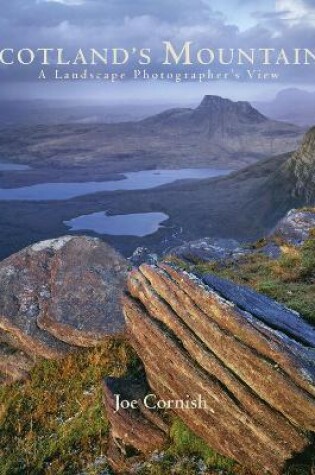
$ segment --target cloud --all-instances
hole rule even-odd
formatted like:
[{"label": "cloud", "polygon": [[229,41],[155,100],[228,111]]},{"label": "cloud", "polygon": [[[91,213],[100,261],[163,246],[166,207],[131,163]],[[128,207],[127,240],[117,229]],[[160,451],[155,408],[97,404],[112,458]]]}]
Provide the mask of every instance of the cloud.
[{"label": "cloud", "polygon": [[85,3],[85,0],[37,0],[37,3],[59,3],[68,6],[76,6],[81,5]]},{"label": "cloud", "polygon": [[186,22],[191,23],[201,21],[205,21],[209,18],[216,16],[207,0],[179,0],[175,3],[170,3],[169,0],[160,0],[156,2],[144,0],[106,0],[11,0],[7,7],[1,14],[2,18],[9,20],[11,24],[20,25],[36,25],[47,26],[66,20],[73,24],[85,25],[114,24],[120,23],[126,17],[151,16],[158,19],[172,23]]},{"label": "cloud", "polygon": [[[276,8],[271,9],[272,1],[266,0],[264,9],[257,12],[257,2],[253,0],[233,0],[234,4],[239,6],[239,23],[231,21],[226,6],[218,0],[178,0],[175,4],[165,0],[153,2],[145,0],[69,0],[10,0],[1,15],[0,21],[1,41],[0,48],[37,48],[42,47],[65,48],[70,54],[81,48],[142,47],[151,47],[154,52],[161,51],[162,40],[170,40],[179,47],[186,40],[194,41],[195,47],[224,48],[297,48],[314,47],[315,22],[312,22],[310,12],[315,12],[312,0],[278,0]],[[293,66],[283,69],[282,77],[284,82],[314,82],[314,68],[297,68]],[[25,80],[34,79],[38,66],[27,68],[5,68],[0,67],[0,81],[8,81],[16,79]],[[155,55],[156,60],[150,68],[159,70],[160,56]]]},{"label": "cloud", "polygon": [[280,14],[282,19],[288,21],[292,25],[301,22],[308,24],[310,23],[315,25],[315,7],[313,1],[307,0],[276,0],[276,11]]}]

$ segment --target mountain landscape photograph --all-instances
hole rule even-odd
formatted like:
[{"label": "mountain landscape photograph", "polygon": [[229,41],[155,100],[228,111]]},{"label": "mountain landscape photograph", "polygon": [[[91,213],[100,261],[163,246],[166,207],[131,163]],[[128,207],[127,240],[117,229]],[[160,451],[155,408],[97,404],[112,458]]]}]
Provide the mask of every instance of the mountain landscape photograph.
[{"label": "mountain landscape photograph", "polygon": [[[203,0],[169,2],[77,0],[12,0],[0,20],[2,35],[0,46],[0,475],[174,475],[315,475],[315,52],[314,48],[315,8],[309,0],[268,0],[264,2]],[[100,79],[100,72],[121,77],[116,83]],[[57,67],[63,77],[79,75],[81,79],[53,79]],[[165,43],[170,44],[169,62],[162,56]],[[85,51],[94,51],[94,61],[87,65]],[[132,79],[144,67],[143,79]],[[54,51],[59,52],[54,61],[47,60]],[[187,58],[187,44],[194,54]],[[236,53],[228,62],[228,51]],[[89,71],[88,81],[81,71]]]}]

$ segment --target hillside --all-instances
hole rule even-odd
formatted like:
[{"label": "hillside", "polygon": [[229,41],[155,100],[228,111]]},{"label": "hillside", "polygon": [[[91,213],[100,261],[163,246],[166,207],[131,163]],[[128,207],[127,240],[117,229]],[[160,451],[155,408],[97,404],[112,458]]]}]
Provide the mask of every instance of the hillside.
[{"label": "hillside", "polygon": [[[179,182],[146,190],[106,192],[96,193],[63,201],[63,206],[58,202],[16,202],[4,201],[0,203],[2,227],[0,255],[4,257],[33,242],[59,236],[69,232],[63,222],[68,221],[79,215],[87,215],[93,212],[109,210],[111,215],[118,215],[153,212],[162,212],[170,217],[156,233],[144,237],[103,235],[104,239],[126,256],[130,256],[136,248],[145,246],[153,252],[161,253],[182,243],[206,237],[236,239],[242,241],[248,241],[260,238],[268,234],[289,209],[312,204],[314,181],[314,163],[313,146],[314,132],[312,128],[297,152],[269,157],[224,177],[187,182]],[[265,123],[266,119],[252,111],[259,123]],[[90,172],[83,169],[79,179],[88,178]],[[65,180],[63,171],[59,170],[58,180]],[[71,170],[71,177],[71,182],[76,173]],[[29,172],[23,172],[23,176],[26,180]],[[101,167],[107,168],[106,160]]]},{"label": "hillside", "polygon": [[[19,473],[54,475],[69,473],[76,475],[82,474],[97,475],[111,474],[105,454],[109,445],[109,428],[108,419],[102,405],[102,380],[104,376],[121,377],[128,371],[132,373],[139,369],[139,361],[130,347],[122,338],[113,338],[103,343],[101,348],[85,349],[68,355],[60,361],[37,361],[30,374],[30,379],[23,383],[15,383],[12,387],[0,387],[0,472],[4,475]],[[205,264],[197,263],[189,268],[189,272],[196,272],[200,275],[211,273],[251,287],[286,304],[314,322],[314,240],[311,232],[301,247],[282,242],[283,250],[279,259],[271,259],[266,256],[251,255],[237,262],[227,262],[224,267],[215,263]],[[206,474],[217,475],[250,475],[249,471],[230,460],[219,455],[200,438],[195,436],[178,417],[172,417],[169,422],[171,426],[169,439],[161,452],[146,460],[142,457],[138,458],[134,466],[134,473],[141,475],[164,475],[170,473],[192,475]],[[297,458],[283,474],[287,475],[309,475],[314,469],[314,451]],[[293,445],[301,440],[305,442],[301,434],[296,434]],[[37,252],[43,253],[45,247],[37,245]],[[177,262],[177,266],[187,268],[185,263]],[[282,430],[279,424],[272,432]],[[292,426],[286,429],[295,432]],[[131,458],[134,454],[129,447]],[[27,262],[31,269],[31,259]],[[63,252],[56,249],[57,254]]]},{"label": "hillside", "polygon": [[295,154],[294,153],[285,167],[285,171],[289,175],[288,179],[294,181],[294,187],[292,193],[295,196],[305,199],[307,204],[311,204],[315,199],[315,127],[312,127],[306,135],[300,148]]},{"label": "hillside", "polygon": [[[302,144],[296,153],[282,155],[269,158],[223,178],[202,181],[198,183],[175,184],[171,189],[164,187],[148,192],[136,192],[130,195],[129,201],[122,206],[125,213],[131,213],[135,210],[134,203],[139,203],[141,212],[158,209],[168,214],[170,218],[168,224],[176,229],[181,228],[181,233],[167,242],[170,247],[178,244],[182,241],[189,241],[207,236],[221,238],[237,239],[241,241],[250,241],[267,235],[288,210],[314,203],[314,166],[315,162],[314,145],[315,130],[311,129],[304,137]],[[153,237],[147,237],[148,248],[152,244],[152,249],[161,251],[161,245],[156,244]],[[113,214],[122,208],[118,200],[112,209]]]}]

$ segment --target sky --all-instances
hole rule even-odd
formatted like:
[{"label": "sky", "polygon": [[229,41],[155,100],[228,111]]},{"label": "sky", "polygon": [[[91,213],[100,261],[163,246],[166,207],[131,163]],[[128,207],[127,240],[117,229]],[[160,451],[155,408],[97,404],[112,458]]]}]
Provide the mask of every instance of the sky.
[{"label": "sky", "polygon": [[[63,48],[70,53],[82,48],[149,47],[156,52],[155,59],[148,69],[157,72],[161,71],[159,52],[163,41],[168,40],[179,46],[189,39],[196,47],[227,48],[259,48],[263,47],[306,48],[315,49],[315,0],[178,0],[174,2],[167,0],[68,0],[10,0],[2,10],[0,20],[0,51],[5,48]],[[0,64],[0,98],[22,99],[46,97],[60,99],[68,98],[141,100],[162,100],[166,96],[178,101],[182,98],[193,100],[205,93],[214,93],[233,98],[257,100],[273,97],[279,90],[293,86],[313,91],[315,65],[309,67],[283,66],[278,81],[213,81],[201,84],[192,81],[176,85],[169,82],[153,81],[143,84],[127,81],[114,85],[105,83],[51,80],[52,71],[44,82],[37,79],[40,69],[38,63],[31,66],[5,66]]]}]

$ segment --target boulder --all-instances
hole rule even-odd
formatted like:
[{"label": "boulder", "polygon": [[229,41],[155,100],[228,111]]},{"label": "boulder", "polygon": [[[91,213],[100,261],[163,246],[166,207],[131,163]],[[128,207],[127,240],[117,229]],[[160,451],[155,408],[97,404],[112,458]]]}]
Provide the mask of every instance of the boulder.
[{"label": "boulder", "polygon": [[194,409],[179,405],[172,409],[191,429],[216,451],[239,462],[253,473],[279,475],[294,456],[303,452],[311,446],[315,429],[315,350],[314,329],[303,321],[298,314],[254,292],[210,276],[203,279],[184,273],[169,265],[162,264],[158,266],[143,265],[131,274],[128,281],[129,294],[124,299],[124,311],[131,342],[143,362],[148,380],[153,391],[162,399],[178,401],[202,399],[206,404]]},{"label": "boulder", "polygon": [[232,259],[235,260],[251,251],[238,241],[231,239],[210,238],[206,237],[198,240],[184,243],[166,252],[167,255],[172,255],[190,263],[200,262],[217,261],[222,262],[228,259]]},{"label": "boulder", "polygon": [[125,331],[125,322],[122,312],[120,300],[125,288],[128,265],[127,261],[114,250],[104,242],[98,239],[86,237],[73,238],[60,249],[51,262],[50,295],[45,301],[42,311],[38,316],[37,321],[40,328],[47,331],[64,342],[78,346],[89,347],[97,345],[112,336],[123,335]]},{"label": "boulder", "polygon": [[55,250],[52,245],[44,250],[37,245],[31,246],[11,256],[0,263],[0,330],[10,338],[18,348],[32,355],[52,359],[64,356],[70,349],[68,345],[60,341],[49,333],[40,329],[38,325],[38,318],[46,301],[50,298],[50,286],[51,274],[50,263],[55,252],[69,241],[65,239],[57,244]]},{"label": "boulder", "polygon": [[273,234],[280,237],[290,244],[299,245],[303,244],[303,242],[309,238],[311,230],[315,228],[315,207],[314,209],[304,210],[300,210],[294,209],[290,210],[284,218],[279,222],[274,231]]},{"label": "boulder", "polygon": [[[119,299],[124,291],[128,262],[101,240],[83,236],[65,236],[60,238],[34,244],[11,256],[0,263],[0,329],[1,355],[9,348],[15,348],[34,358],[39,357],[50,359],[60,358],[79,347],[92,347],[100,344],[112,336],[125,334],[125,324]],[[6,355],[5,362],[0,367],[0,371],[6,373],[13,372],[17,377],[16,364],[12,362],[12,356]],[[14,356],[14,362],[20,357]]]}]

